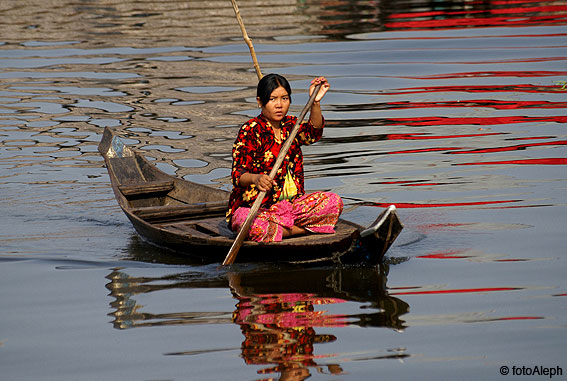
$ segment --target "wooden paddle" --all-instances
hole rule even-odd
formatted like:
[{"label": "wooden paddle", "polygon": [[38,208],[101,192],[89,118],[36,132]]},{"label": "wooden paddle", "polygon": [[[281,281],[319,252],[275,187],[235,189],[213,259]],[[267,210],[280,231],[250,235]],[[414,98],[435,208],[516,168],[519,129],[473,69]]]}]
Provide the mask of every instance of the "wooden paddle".
[{"label": "wooden paddle", "polygon": [[242,32],[243,38],[249,49],[253,60],[253,64],[257,74],[258,80],[262,79],[263,76],[260,69],[252,42],[247,33],[242,19],[239,10],[236,0],[231,0],[232,2],[233,9]]},{"label": "wooden paddle", "polygon": [[[250,227],[258,212],[266,193],[265,191],[261,191],[258,195],[247,217],[238,234],[225,259],[222,265],[229,265],[234,263],[239,250],[248,234]],[[311,107],[322,85],[320,82],[315,88],[307,103],[301,112],[289,136],[281,148],[275,163],[269,175],[270,179],[273,180],[283,161],[293,141],[306,114]]]}]

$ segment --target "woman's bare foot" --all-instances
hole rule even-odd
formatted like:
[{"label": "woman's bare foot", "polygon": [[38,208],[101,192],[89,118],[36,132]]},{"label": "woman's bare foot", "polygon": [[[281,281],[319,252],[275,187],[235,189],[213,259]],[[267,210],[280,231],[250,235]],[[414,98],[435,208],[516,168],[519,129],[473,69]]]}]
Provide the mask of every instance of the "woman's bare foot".
[{"label": "woman's bare foot", "polygon": [[291,229],[285,228],[284,226],[282,235],[284,238],[288,237],[293,236],[306,234],[306,229],[293,225]]}]

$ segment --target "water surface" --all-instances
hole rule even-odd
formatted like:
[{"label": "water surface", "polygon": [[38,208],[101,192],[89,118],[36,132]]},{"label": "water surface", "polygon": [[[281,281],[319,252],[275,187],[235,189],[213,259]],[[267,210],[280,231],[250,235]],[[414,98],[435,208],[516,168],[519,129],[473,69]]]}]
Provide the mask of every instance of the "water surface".
[{"label": "water surface", "polygon": [[476,2],[302,1],[256,2],[241,0],[239,5],[263,72],[280,72],[292,82],[294,114],[305,104],[309,79],[324,74],[333,86],[322,105],[327,122],[323,140],[304,150],[307,188],[333,190],[346,200],[345,217],[362,224],[372,223],[381,208],[395,203],[406,226],[381,268],[300,268],[259,264],[238,265],[222,269],[161,251],[142,242],[114,200],[105,168],[96,148],[105,126],[116,128],[131,146],[144,152],[163,171],[210,186],[229,189],[231,144],[241,123],[258,112],[255,103],[256,76],[229,1],[169,1],[76,2],[10,1],[0,4],[0,183],[2,216],[0,220],[0,365],[4,379],[82,380],[119,379],[145,380],[376,379],[501,379],[501,366],[562,368],[565,378],[566,304],[565,258],[566,208],[567,7],[559,1]]}]

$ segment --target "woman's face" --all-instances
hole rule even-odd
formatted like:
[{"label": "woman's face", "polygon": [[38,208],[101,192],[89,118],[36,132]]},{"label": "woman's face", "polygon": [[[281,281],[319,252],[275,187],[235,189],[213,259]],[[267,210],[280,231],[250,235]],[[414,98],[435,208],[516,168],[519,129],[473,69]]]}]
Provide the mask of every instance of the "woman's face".
[{"label": "woman's face", "polygon": [[261,101],[257,97],[258,104],[262,109],[262,113],[266,119],[276,127],[279,126],[280,121],[285,117],[289,109],[290,105],[290,97],[288,93],[284,88],[280,86],[271,93],[269,101],[266,105],[262,105]]}]

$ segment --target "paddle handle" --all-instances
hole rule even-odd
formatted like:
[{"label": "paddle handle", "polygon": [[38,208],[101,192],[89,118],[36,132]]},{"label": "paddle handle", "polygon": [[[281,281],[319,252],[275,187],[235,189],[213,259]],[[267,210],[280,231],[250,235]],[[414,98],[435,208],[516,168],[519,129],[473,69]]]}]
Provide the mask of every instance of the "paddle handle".
[{"label": "paddle handle", "polygon": [[[254,202],[248,215],[229,251],[222,265],[229,265],[234,263],[239,250],[248,234],[250,227],[258,212],[266,193],[265,191],[261,191]],[[286,140],[279,153],[275,163],[269,175],[270,179],[273,180],[294,140],[303,119],[313,104],[313,103],[322,85],[320,82],[315,88],[307,103],[301,112],[289,136]]]}]

